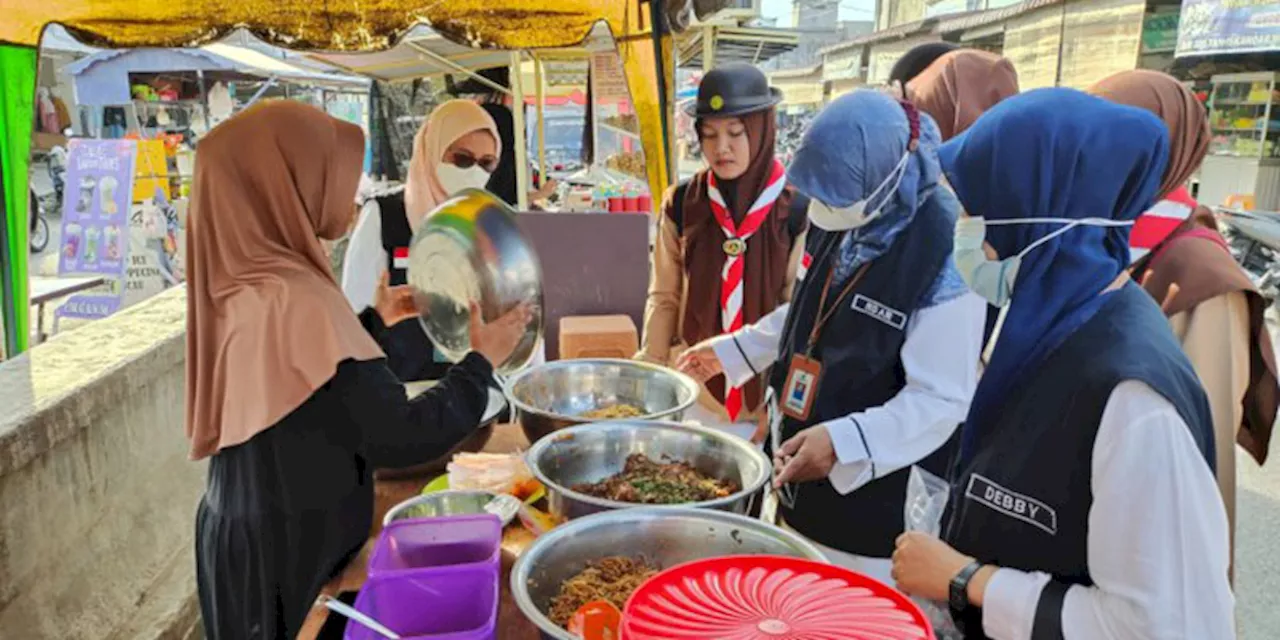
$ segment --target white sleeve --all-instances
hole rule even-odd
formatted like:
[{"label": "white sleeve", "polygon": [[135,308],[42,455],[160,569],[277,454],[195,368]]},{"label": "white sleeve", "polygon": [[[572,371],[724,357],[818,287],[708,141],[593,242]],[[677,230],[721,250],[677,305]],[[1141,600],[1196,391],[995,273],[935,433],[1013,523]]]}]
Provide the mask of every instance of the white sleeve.
[{"label": "white sleeve", "polygon": [[[1167,400],[1141,381],[1124,381],[1113,390],[1103,414],[1094,446],[1091,474],[1094,499],[1088,518],[1087,561],[1094,587],[1071,586],[1064,599],[1062,614],[1063,633],[1066,640],[1223,640],[1234,638],[1234,601],[1228,581],[1228,544],[1226,515],[1215,478],[1196,445],[1185,422]],[[1029,640],[1041,591],[1049,579],[1049,575],[1001,568],[994,573],[983,594],[983,626],[986,634],[996,640]]]},{"label": "white sleeve", "polygon": [[732,385],[739,386],[744,384],[773,364],[778,356],[782,333],[790,306],[789,302],[779,306],[755,323],[747,326],[732,334],[720,336],[711,340],[710,344],[723,367],[728,382]]},{"label": "white sleeve", "polygon": [[885,404],[824,423],[834,445],[838,461],[827,477],[838,492],[847,494],[873,480],[918,462],[943,445],[966,416],[977,382],[980,350],[987,306],[983,299],[971,292],[943,303],[917,311],[908,323],[900,358],[906,377],[905,386]]},{"label": "white sleeve", "polygon": [[387,256],[381,238],[380,208],[376,200],[370,199],[362,208],[356,225],[349,240],[346,251],[341,285],[344,293],[354,310],[358,313],[373,305],[377,285],[380,277],[387,267]]}]

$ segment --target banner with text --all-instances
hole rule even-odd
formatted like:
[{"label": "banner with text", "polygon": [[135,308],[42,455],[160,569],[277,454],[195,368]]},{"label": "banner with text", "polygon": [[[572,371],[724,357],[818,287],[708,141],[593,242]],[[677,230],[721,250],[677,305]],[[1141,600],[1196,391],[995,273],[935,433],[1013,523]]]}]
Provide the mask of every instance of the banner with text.
[{"label": "banner with text", "polygon": [[108,284],[99,291],[73,296],[58,312],[63,317],[100,318],[114,313],[121,305],[122,283],[128,266],[129,216],[137,150],[137,142],[129,140],[106,140],[72,139],[68,146],[68,163],[63,204],[59,272],[63,275],[100,275],[106,277]]},{"label": "banner with text", "polygon": [[1183,0],[1179,22],[1176,56],[1219,54],[1234,54],[1280,50],[1280,4],[1272,0]]}]

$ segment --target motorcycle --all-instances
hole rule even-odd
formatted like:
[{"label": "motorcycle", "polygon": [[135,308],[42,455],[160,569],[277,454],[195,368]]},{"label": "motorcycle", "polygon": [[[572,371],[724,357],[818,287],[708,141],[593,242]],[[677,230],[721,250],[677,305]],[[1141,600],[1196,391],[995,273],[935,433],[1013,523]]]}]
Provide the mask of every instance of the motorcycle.
[{"label": "motorcycle", "polygon": [[41,253],[46,249],[50,238],[50,228],[48,219],[55,215],[60,215],[62,207],[67,159],[67,152],[63,147],[55,146],[49,153],[45,163],[53,188],[49,193],[41,195],[29,186],[29,215],[30,219],[29,236],[29,248],[32,253]]},{"label": "motorcycle", "polygon": [[1215,208],[1222,232],[1234,257],[1254,282],[1262,294],[1275,302],[1280,296],[1280,251],[1280,212],[1248,211],[1224,208]]}]

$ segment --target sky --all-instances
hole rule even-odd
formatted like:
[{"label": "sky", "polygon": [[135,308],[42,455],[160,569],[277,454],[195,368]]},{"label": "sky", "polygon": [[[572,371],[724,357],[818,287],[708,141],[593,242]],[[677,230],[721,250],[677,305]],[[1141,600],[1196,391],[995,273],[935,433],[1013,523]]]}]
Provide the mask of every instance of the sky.
[{"label": "sky", "polygon": [[[875,0],[835,0],[840,2],[840,20],[854,21],[859,20],[871,20],[874,14]],[[767,18],[777,18],[779,27],[785,27],[792,26],[792,0],[762,0],[762,15]]]}]

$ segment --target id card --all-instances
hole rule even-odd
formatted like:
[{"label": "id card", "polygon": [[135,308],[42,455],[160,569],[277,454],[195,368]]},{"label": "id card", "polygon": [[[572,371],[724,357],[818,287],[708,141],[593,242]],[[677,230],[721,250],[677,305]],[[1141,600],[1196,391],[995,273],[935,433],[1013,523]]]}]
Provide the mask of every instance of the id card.
[{"label": "id card", "polygon": [[808,420],[814,403],[823,365],[818,361],[797,353],[792,357],[790,368],[784,385],[780,405],[782,412],[789,417],[803,422]]}]

